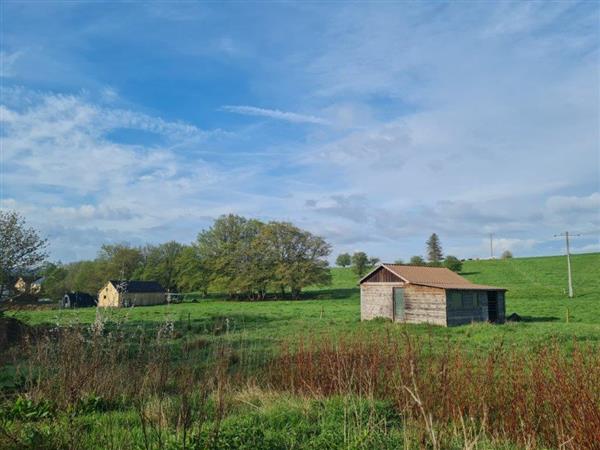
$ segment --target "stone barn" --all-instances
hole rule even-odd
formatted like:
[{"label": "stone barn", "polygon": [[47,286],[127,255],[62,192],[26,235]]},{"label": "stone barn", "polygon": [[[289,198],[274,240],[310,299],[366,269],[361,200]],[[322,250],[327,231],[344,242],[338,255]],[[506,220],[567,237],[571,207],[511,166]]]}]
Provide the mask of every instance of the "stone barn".
[{"label": "stone barn", "polygon": [[98,307],[119,307],[142,306],[162,304],[166,302],[166,291],[157,281],[131,281],[111,280],[99,291],[98,300]]},{"label": "stone barn", "polygon": [[503,323],[505,319],[505,288],[474,284],[449,269],[429,267],[389,264],[381,264],[360,280],[361,300],[361,320],[368,320],[379,317],[388,318],[396,322],[417,323],[428,323],[445,326],[460,325],[478,321],[487,321],[495,323]]}]

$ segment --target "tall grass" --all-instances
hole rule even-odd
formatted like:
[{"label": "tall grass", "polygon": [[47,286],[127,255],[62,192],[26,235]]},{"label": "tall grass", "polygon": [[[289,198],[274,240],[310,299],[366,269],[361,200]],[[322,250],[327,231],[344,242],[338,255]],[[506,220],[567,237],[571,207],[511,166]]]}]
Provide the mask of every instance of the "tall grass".
[{"label": "tall grass", "polygon": [[435,352],[405,334],[404,340],[356,338],[349,340],[315,341],[284,348],[281,355],[271,365],[269,375],[272,388],[287,390],[299,394],[324,396],[353,394],[369,398],[392,399],[398,412],[404,416],[420,420],[429,435],[432,447],[438,448],[442,439],[436,431],[438,424],[454,424],[463,429],[466,422],[477,424],[486,435],[510,440],[528,448],[545,447],[583,449],[600,448],[600,355],[595,347],[576,347],[569,355],[553,342],[537,353],[499,346],[486,354],[467,355],[457,347],[448,345],[443,352]]},{"label": "tall grass", "polygon": [[[361,336],[301,341],[282,346],[267,364],[260,358],[243,357],[226,341],[210,344],[200,339],[173,347],[174,330],[172,323],[166,322],[154,333],[106,327],[100,319],[89,328],[57,328],[24,341],[13,355],[19,387],[3,399],[0,415],[0,443],[7,448],[284,448],[289,445],[301,446],[320,432],[311,425],[297,425],[298,437],[289,430],[267,442],[262,421],[269,413],[265,406],[279,398],[293,398],[337,408],[336,399],[343,399],[342,416],[334,418],[334,430],[318,446],[354,448],[382,447],[400,436],[406,448],[478,448],[482,442],[510,442],[521,448],[595,449],[600,441],[600,357],[595,348],[575,345],[575,351],[567,353],[554,343],[535,353],[499,345],[486,354],[468,354],[450,342],[442,352],[405,334],[402,338]],[[131,429],[125,438],[122,423],[116,425],[105,418],[127,413]],[[300,408],[303,420],[320,422],[311,406]],[[31,438],[32,429],[39,434],[52,422],[52,432],[37,440]],[[91,414],[103,418],[96,428],[83,420]],[[239,415],[242,410],[262,415]],[[300,419],[290,413],[290,421]]]}]

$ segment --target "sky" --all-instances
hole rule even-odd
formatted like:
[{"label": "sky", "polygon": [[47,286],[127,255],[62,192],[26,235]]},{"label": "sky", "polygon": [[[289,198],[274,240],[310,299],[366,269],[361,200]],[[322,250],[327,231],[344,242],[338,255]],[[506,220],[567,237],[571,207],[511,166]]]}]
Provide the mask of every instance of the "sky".
[{"label": "sky", "polygon": [[0,209],[18,211],[49,240],[51,259],[67,262],[94,257],[102,243],[156,243],[174,240],[189,244],[221,214],[233,213],[266,221],[286,220],[324,237],[333,247],[332,259],[341,252],[364,251],[387,262],[425,254],[425,240],[435,231],[440,237],[444,252],[463,258],[489,258],[489,233],[493,233],[494,254],[509,250],[516,256],[562,254],[565,240],[553,236],[565,231],[580,235],[571,241],[574,252],[600,251],[600,4],[596,2],[210,2],[47,2],[3,1],[0,5]]}]

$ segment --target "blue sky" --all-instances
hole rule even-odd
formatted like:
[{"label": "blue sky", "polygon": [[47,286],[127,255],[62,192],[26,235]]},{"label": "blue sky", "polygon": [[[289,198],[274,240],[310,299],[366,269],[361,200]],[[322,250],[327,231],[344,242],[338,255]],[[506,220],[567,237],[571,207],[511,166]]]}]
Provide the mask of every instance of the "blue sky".
[{"label": "blue sky", "polygon": [[489,253],[487,233],[494,233],[496,254],[508,248],[517,256],[562,253],[563,242],[552,235],[566,230],[583,234],[572,243],[577,252],[600,250],[600,88],[599,78],[600,8],[597,2],[466,2],[278,3],[274,2],[172,3],[5,2],[1,2],[1,208],[18,210],[50,239],[52,258],[66,261],[94,257],[101,243],[125,241],[134,244],[172,240],[190,242],[218,216],[229,212],[267,220],[287,220],[327,238],[337,252],[362,250],[389,261],[424,253],[424,242],[433,231],[440,235],[445,252],[462,257],[486,257]]}]

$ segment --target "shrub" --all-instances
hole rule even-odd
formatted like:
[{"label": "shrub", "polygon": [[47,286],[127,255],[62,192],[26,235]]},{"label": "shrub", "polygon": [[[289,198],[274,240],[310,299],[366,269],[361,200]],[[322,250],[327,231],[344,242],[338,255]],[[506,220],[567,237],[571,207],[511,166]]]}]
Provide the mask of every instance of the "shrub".
[{"label": "shrub", "polygon": [[462,261],[458,259],[458,258],[454,256],[448,255],[445,259],[443,265],[447,268],[455,272],[460,272],[462,269]]},{"label": "shrub", "polygon": [[417,256],[412,256],[410,259],[410,265],[422,266],[426,265],[425,261],[424,260],[421,256],[419,256],[415,255]]}]

